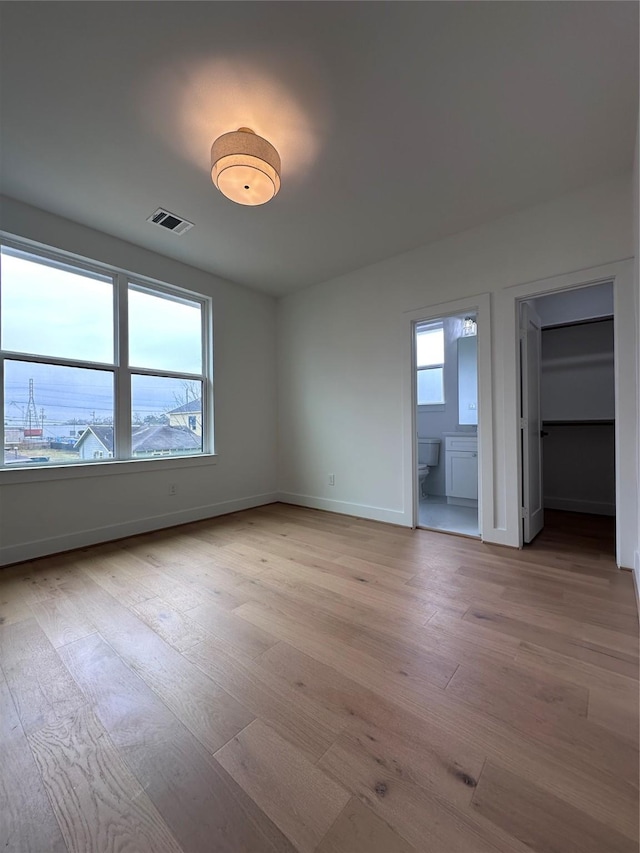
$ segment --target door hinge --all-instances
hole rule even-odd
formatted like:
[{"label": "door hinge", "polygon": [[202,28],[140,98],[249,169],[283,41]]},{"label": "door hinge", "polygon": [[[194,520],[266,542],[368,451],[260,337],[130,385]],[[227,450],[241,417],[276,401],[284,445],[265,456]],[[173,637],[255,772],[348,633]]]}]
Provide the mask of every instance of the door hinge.
[{"label": "door hinge", "polygon": [[525,507],[521,507],[520,510],[521,517],[522,519],[526,519],[528,516],[528,512],[526,508]]},{"label": "door hinge", "polygon": [[520,429],[523,430],[527,429],[528,425],[528,420],[525,418],[520,418]]}]

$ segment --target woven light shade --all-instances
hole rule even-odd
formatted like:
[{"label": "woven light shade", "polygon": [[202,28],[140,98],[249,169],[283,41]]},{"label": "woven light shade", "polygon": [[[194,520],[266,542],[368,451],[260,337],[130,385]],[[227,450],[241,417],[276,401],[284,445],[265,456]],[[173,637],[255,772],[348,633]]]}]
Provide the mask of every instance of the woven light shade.
[{"label": "woven light shade", "polygon": [[221,136],[212,144],[211,155],[211,175],[213,183],[226,197],[237,203],[247,205],[261,205],[272,199],[280,190],[280,174],[281,164],[278,152],[268,141],[254,133],[251,129],[244,127]]}]

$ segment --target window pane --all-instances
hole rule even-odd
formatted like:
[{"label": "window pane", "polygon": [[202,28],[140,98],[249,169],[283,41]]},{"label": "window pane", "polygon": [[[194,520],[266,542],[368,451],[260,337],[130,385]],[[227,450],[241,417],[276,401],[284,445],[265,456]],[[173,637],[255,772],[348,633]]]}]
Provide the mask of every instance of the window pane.
[{"label": "window pane", "polygon": [[132,456],[136,458],[193,454],[202,452],[202,382],[143,375],[132,375]]},{"label": "window pane", "polygon": [[443,368],[430,368],[418,370],[418,392],[417,396],[418,400],[418,405],[439,404],[444,403],[443,372]]},{"label": "window pane", "polygon": [[3,349],[15,352],[105,363],[114,363],[113,284],[111,279],[75,269],[60,268],[34,256],[3,247],[1,258],[2,281],[0,295],[2,323],[0,331]]},{"label": "window pane", "polygon": [[417,329],[416,333],[417,355],[417,367],[436,365],[440,365],[444,363],[444,335],[443,328],[421,329]]},{"label": "window pane", "polygon": [[99,370],[6,360],[4,390],[5,447],[4,463],[21,465],[36,464],[58,464],[106,458],[113,454],[114,385],[112,372]]},{"label": "window pane", "polygon": [[129,364],[138,367],[199,374],[203,372],[202,355],[201,304],[180,298],[151,292],[134,286],[129,286]]}]

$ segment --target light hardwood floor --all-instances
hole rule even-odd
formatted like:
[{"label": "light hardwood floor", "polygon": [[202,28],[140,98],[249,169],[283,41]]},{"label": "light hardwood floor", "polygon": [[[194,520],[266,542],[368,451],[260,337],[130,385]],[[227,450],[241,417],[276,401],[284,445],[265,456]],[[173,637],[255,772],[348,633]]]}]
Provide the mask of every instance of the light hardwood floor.
[{"label": "light hardwood floor", "polygon": [[413,531],[300,508],[275,505],[11,567],[0,572],[0,850],[27,853],[256,853],[279,851],[348,853],[638,853],[638,623],[632,576],[616,569],[611,554],[611,521],[554,513],[535,545],[521,553],[429,531]]}]

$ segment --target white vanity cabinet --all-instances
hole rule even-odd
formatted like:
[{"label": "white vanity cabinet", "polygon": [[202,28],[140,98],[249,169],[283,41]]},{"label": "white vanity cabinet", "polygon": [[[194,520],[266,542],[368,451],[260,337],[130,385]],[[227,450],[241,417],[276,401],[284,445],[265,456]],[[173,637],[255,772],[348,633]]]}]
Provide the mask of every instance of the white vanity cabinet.
[{"label": "white vanity cabinet", "polygon": [[445,437],[445,489],[448,503],[466,505],[476,505],[478,497],[478,467],[477,436],[450,435]]}]

